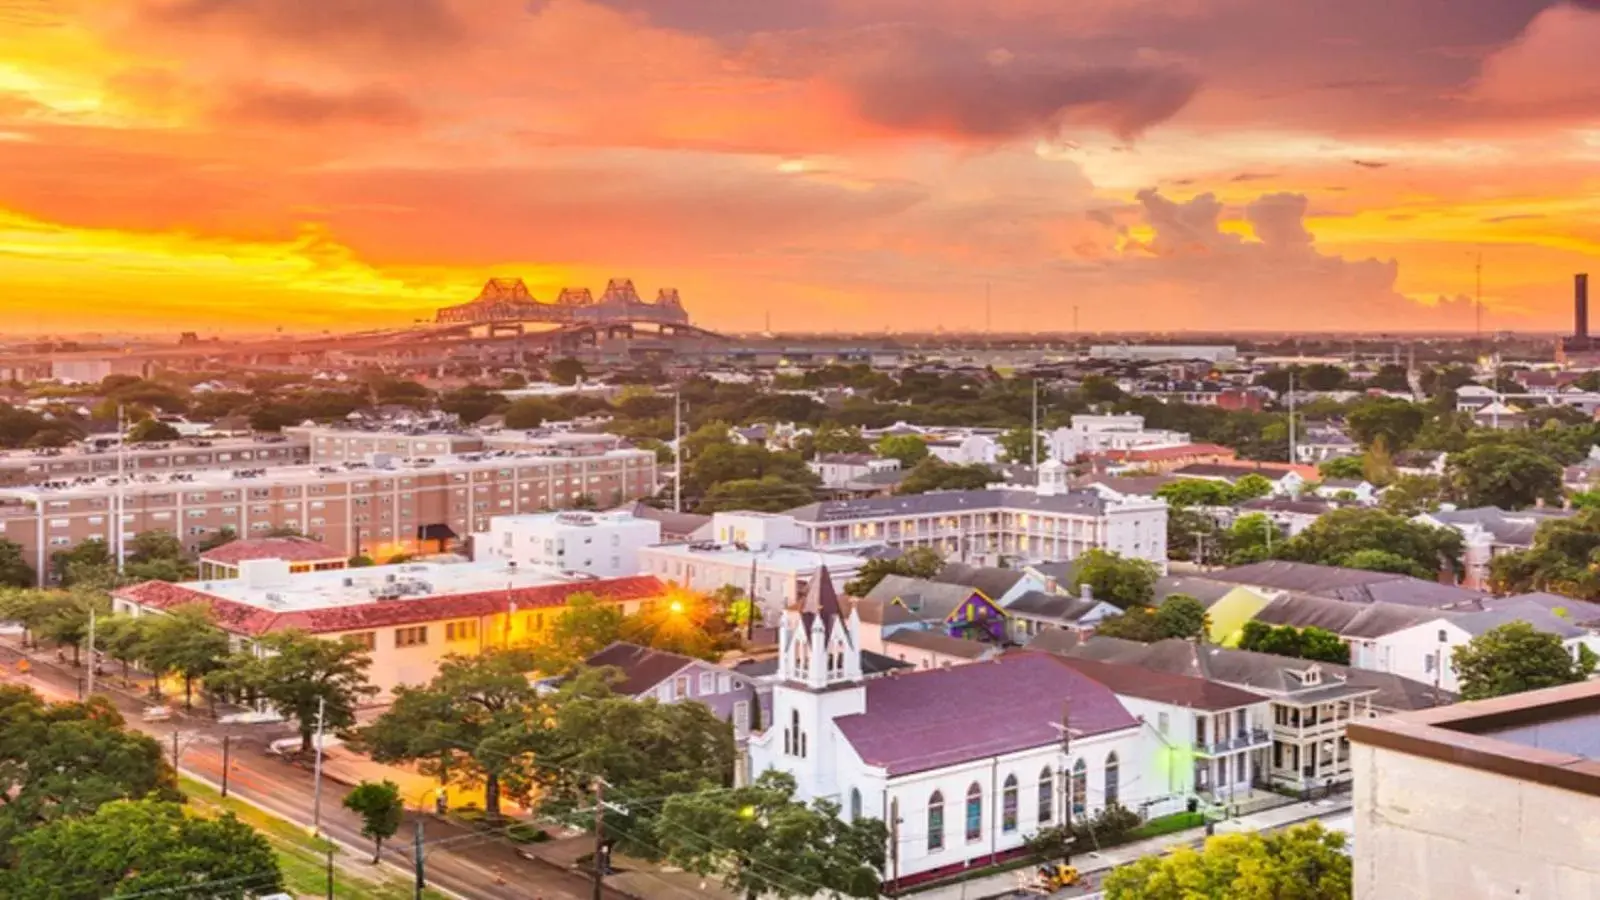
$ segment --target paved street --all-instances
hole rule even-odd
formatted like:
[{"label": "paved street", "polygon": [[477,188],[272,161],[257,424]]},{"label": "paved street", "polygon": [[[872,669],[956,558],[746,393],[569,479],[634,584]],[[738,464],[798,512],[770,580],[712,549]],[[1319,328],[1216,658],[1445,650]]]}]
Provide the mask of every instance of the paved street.
[{"label": "paved street", "polygon": [[[113,700],[132,726],[159,739],[170,754],[176,732],[182,772],[214,785],[220,784],[222,769],[221,736],[232,734],[229,793],[309,829],[313,816],[313,778],[310,772],[267,753],[266,743],[289,732],[284,726],[220,726],[207,719],[179,715],[161,724],[141,720],[142,702],[102,680],[103,695]],[[423,818],[425,847],[424,856],[429,884],[470,900],[589,900],[592,886],[584,875],[520,856],[514,844],[472,832],[427,814]],[[0,677],[9,682],[26,684],[53,700],[77,699],[78,671],[58,666],[50,653],[34,654],[28,675],[18,674],[15,664],[22,656],[15,636],[0,637]],[[330,779],[323,784],[322,825],[328,835],[352,850],[339,861],[346,867],[361,867],[370,859],[370,842],[360,834],[359,818],[339,805],[346,788]],[[386,845],[383,858],[408,872],[412,869],[412,838],[416,816],[409,812],[392,845]],[[607,900],[625,900],[632,895],[607,889]]]}]

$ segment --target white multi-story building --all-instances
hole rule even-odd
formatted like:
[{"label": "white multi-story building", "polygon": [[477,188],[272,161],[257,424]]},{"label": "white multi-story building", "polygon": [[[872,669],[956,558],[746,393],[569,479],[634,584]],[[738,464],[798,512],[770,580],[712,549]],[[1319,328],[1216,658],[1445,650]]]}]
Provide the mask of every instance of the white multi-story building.
[{"label": "white multi-story building", "polygon": [[790,511],[810,546],[823,550],[886,544],[895,548],[934,547],[950,560],[983,564],[1070,560],[1096,548],[1150,561],[1165,570],[1167,505],[1161,500],[1112,501],[1092,491],[1068,490],[1065,467],[1054,459],[1040,465],[1037,490],[989,489],[813,503]]},{"label": "white multi-story building", "polygon": [[994,436],[978,433],[967,433],[927,438],[926,443],[932,456],[946,463],[954,465],[995,464],[999,459],[1001,447]]},{"label": "white multi-story building", "polygon": [[855,575],[865,560],[855,555],[815,550],[804,544],[805,533],[789,516],[761,513],[718,513],[713,517],[712,530],[716,540],[645,547],[639,551],[640,571],[706,594],[730,585],[753,597],[767,621],[775,621],[785,609],[795,604],[825,568],[841,586]]},{"label": "white multi-story building", "polygon": [[1130,414],[1116,415],[1072,415],[1070,427],[1059,428],[1047,435],[1046,440],[1052,457],[1066,462],[1084,455],[1158,447],[1173,447],[1188,444],[1191,439],[1188,433],[1162,429],[1146,430],[1144,416]]},{"label": "white multi-story building", "polygon": [[661,525],[657,521],[636,517],[626,512],[567,512],[491,517],[488,529],[473,536],[473,557],[478,561],[497,560],[583,573],[600,577],[618,577],[638,574],[640,570],[639,551],[661,541]]},{"label": "white multi-story building", "polygon": [[1376,638],[1373,657],[1378,668],[1453,693],[1460,692],[1459,676],[1453,661],[1453,652],[1491,629],[1513,622],[1525,622],[1538,631],[1557,635],[1575,660],[1579,658],[1580,648],[1586,646],[1593,652],[1600,651],[1600,639],[1590,629],[1579,626],[1530,601],[1467,614],[1441,614],[1436,618]]},{"label": "white multi-story building", "polygon": [[862,675],[859,615],[853,608],[847,616],[824,578],[802,608],[787,612],[780,625],[778,677],[774,688],[772,722],[748,741],[751,775],[774,769],[794,776],[800,798],[836,797],[845,818],[869,817],[895,823],[884,879],[892,885],[905,878],[1000,861],[1025,846],[1027,837],[1071,817],[1089,816],[1112,803],[1156,815],[1182,808],[1185,797],[1165,795],[1158,779],[1145,777],[1146,760],[1159,741],[1107,687],[1043,653],[1012,654],[987,662],[867,679]]}]

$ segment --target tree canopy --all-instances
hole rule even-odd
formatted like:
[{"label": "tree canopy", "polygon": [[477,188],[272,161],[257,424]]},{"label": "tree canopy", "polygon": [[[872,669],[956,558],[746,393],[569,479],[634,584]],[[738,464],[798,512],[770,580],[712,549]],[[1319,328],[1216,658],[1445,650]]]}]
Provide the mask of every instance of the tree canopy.
[{"label": "tree canopy", "polygon": [[920,494],[940,490],[974,490],[983,489],[996,480],[996,472],[989,466],[979,463],[961,465],[948,463],[930,456],[917,463],[895,487],[895,493],[902,495]]},{"label": "tree canopy", "polygon": [[342,805],[362,817],[362,834],[374,841],[373,864],[380,862],[382,842],[396,833],[402,821],[404,810],[404,802],[398,786],[392,781],[385,780],[381,782],[363,781],[345,795]]},{"label": "tree canopy", "polygon": [[795,783],[791,775],[768,770],[752,784],[726,792],[681,794],[669,797],[663,805],[655,829],[655,839],[668,861],[689,871],[718,878],[727,889],[750,900],[761,898],[809,898],[824,892],[846,897],[877,898],[888,836],[884,823],[874,818],[842,819],[839,804],[829,799],[816,799],[809,805],[794,799]]},{"label": "tree canopy", "polygon": [[1483,699],[1582,681],[1594,670],[1594,656],[1571,653],[1558,635],[1537,631],[1529,623],[1517,621],[1499,626],[1473,638],[1466,644],[1453,649],[1452,661],[1459,680],[1461,697],[1467,700]]},{"label": "tree canopy", "polygon": [[1208,621],[1204,605],[1197,599],[1187,594],[1171,594],[1155,607],[1131,607],[1122,614],[1107,617],[1095,625],[1095,634],[1150,643],[1169,638],[1196,639],[1203,637]]},{"label": "tree canopy", "polygon": [[1560,463],[1537,450],[1512,444],[1495,443],[1478,446],[1449,456],[1446,475],[1451,492],[1460,504],[1468,507],[1493,506],[1509,510],[1523,509],[1538,502],[1559,503],[1563,489],[1563,470]]},{"label": "tree canopy", "polygon": [[875,449],[882,458],[891,458],[899,460],[904,468],[909,468],[929,457],[930,453],[925,439],[915,435],[891,435],[880,438]]},{"label": "tree canopy", "polygon": [[1108,874],[1103,885],[1107,900],[1349,900],[1353,890],[1352,860],[1344,851],[1345,835],[1324,829],[1318,822],[1268,834],[1256,832],[1209,837],[1201,851],[1182,845],[1166,854],[1145,856]]},{"label": "tree canopy", "polygon": [[855,578],[845,584],[843,590],[847,596],[864,597],[888,575],[900,575],[908,577],[927,579],[934,577],[944,567],[944,560],[937,550],[930,547],[918,547],[906,551],[901,555],[892,559],[876,558],[867,560],[857,572]]},{"label": "tree canopy", "polygon": [[1539,523],[1531,546],[1526,550],[1504,553],[1494,556],[1490,564],[1490,586],[1500,593],[1522,593],[1536,591],[1547,591],[1586,600],[1600,599],[1600,576],[1593,568],[1594,561],[1600,557],[1600,509],[1583,509],[1570,518],[1555,518]]},{"label": "tree canopy", "polygon": [[1243,626],[1239,649],[1297,658],[1343,664],[1350,662],[1350,648],[1335,633],[1313,626],[1298,628],[1289,625],[1275,626],[1257,621],[1249,621]]},{"label": "tree canopy", "polygon": [[57,819],[16,839],[15,865],[0,875],[1,894],[38,900],[100,900],[107,897],[158,895],[183,900],[248,900],[280,890],[284,885],[275,853],[266,839],[228,812],[214,819],[189,814],[179,804],[153,799],[110,801],[85,817]]},{"label": "tree canopy", "polygon": [[126,729],[122,717],[105,697],[96,697],[85,703],[48,704],[29,688],[0,684],[0,797],[7,798],[0,806],[0,861],[19,836],[57,819],[86,815],[111,800],[151,797],[178,800],[175,777],[155,739]]},{"label": "tree canopy", "polygon": [[[1346,566],[1352,560],[1366,563],[1369,569],[1377,558],[1371,555],[1357,556],[1364,551],[1380,551],[1412,563],[1406,573],[1429,579],[1446,566],[1459,573],[1462,569],[1462,539],[1460,533],[1451,528],[1438,528],[1371,508],[1344,508],[1325,513],[1299,534],[1284,543],[1273,555],[1280,558],[1325,565]],[[1385,556],[1390,565],[1398,565]]]},{"label": "tree canopy", "polygon": [[329,640],[296,629],[266,634],[259,642],[265,654],[242,654],[229,658],[218,682],[232,692],[264,699],[282,715],[298,723],[302,753],[311,750],[320,705],[325,728],[334,731],[354,726],[358,703],[378,692],[365,678],[371,661],[364,646],[353,639]]},{"label": "tree canopy", "polygon": [[1155,582],[1159,576],[1159,570],[1154,564],[1142,559],[1126,558],[1118,554],[1100,549],[1093,549],[1080,556],[1072,574],[1071,589],[1075,592],[1087,585],[1095,598],[1112,604],[1122,609],[1149,605],[1154,595]]}]

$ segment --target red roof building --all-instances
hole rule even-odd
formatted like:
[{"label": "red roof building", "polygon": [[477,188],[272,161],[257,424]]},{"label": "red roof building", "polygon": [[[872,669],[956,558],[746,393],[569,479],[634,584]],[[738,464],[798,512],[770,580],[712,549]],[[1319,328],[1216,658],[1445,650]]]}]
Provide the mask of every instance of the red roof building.
[{"label": "red roof building", "polygon": [[240,564],[248,561],[268,559],[284,560],[289,563],[291,572],[321,571],[347,568],[348,561],[342,553],[317,540],[299,536],[285,536],[263,538],[237,539],[202,552],[199,556],[199,572],[201,580],[223,580],[238,577]]}]

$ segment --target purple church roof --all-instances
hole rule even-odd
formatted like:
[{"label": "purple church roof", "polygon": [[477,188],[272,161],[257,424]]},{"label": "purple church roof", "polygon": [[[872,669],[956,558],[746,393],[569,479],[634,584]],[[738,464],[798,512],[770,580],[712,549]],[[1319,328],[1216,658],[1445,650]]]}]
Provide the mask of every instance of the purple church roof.
[{"label": "purple church roof", "polygon": [[963,763],[1058,742],[1064,707],[1074,739],[1139,727],[1137,721],[1108,688],[1046,654],[1023,652],[984,662],[875,679],[866,682],[866,712],[836,719],[837,726],[866,764],[885,768],[891,777]]}]

